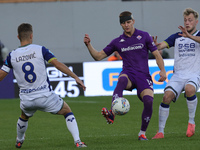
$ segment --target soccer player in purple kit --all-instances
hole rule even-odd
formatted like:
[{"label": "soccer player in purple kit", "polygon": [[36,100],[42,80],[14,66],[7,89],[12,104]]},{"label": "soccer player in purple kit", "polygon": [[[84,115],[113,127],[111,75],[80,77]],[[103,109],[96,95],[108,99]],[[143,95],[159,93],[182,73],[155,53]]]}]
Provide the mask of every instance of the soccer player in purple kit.
[{"label": "soccer player in purple kit", "polygon": [[[166,77],[166,73],[163,60],[155,45],[151,36],[146,32],[136,29],[134,26],[135,21],[132,16],[132,13],[128,11],[123,11],[119,16],[120,24],[125,32],[117,38],[116,38],[102,50],[98,51],[94,49],[90,42],[91,41],[89,35],[85,33],[84,42],[88,49],[92,57],[97,61],[99,61],[111,55],[115,50],[119,53],[122,58],[123,62],[123,68],[118,78],[118,82],[113,94],[112,101],[118,97],[123,97],[123,90],[128,90],[132,91],[132,89],[136,88],[138,97],[143,103],[144,107],[142,115],[142,122],[141,129],[138,135],[140,140],[148,140],[145,135],[146,130],[150,121],[152,115],[153,103],[153,95],[154,97],[153,88],[153,83],[151,77],[149,73],[148,60],[148,51],[150,50],[155,57],[158,66],[160,70],[159,74],[160,76],[159,82],[165,81]],[[102,114],[105,118],[108,124],[113,124],[115,116],[111,111],[106,108],[102,108]]]}]

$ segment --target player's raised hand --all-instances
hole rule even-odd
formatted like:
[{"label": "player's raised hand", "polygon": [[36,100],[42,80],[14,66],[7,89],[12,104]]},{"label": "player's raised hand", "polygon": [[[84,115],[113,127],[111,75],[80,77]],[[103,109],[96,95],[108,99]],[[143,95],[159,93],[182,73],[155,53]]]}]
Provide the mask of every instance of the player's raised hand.
[{"label": "player's raised hand", "polygon": [[77,84],[82,88],[83,88],[84,92],[86,89],[86,88],[83,82],[77,77],[78,78],[75,78]]},{"label": "player's raised hand", "polygon": [[185,27],[181,26],[177,27],[183,32],[178,34],[181,36],[186,37],[190,37],[190,35],[186,29]]},{"label": "player's raised hand", "polygon": [[86,34],[85,33],[84,42],[87,47],[90,42],[91,41],[89,36],[90,35]]},{"label": "player's raised hand", "polygon": [[153,41],[157,47],[159,45],[161,44],[157,42],[157,36],[152,36],[153,40]]}]

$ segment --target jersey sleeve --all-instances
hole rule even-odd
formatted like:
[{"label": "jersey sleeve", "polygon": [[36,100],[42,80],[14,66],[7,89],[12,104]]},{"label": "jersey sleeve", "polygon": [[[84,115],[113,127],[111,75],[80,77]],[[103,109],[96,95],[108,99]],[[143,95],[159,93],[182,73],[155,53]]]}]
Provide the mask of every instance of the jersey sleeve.
[{"label": "jersey sleeve", "polygon": [[5,61],[4,62],[4,63],[1,69],[2,70],[8,73],[9,73],[10,69],[12,69],[13,68],[11,62],[11,54],[10,56],[11,52],[10,52]]},{"label": "jersey sleeve", "polygon": [[109,56],[115,51],[117,51],[114,44],[114,40],[113,40],[102,50],[107,54],[105,55]]},{"label": "jersey sleeve", "polygon": [[42,53],[45,60],[49,63],[54,59],[56,59],[55,55],[48,49],[43,46],[42,49]]},{"label": "jersey sleeve", "polygon": [[157,50],[157,48],[153,40],[153,39],[149,33],[148,32],[146,38],[147,36],[147,48],[152,52],[156,50]]},{"label": "jersey sleeve", "polygon": [[176,44],[175,43],[176,38],[181,37],[178,35],[178,31],[177,33],[173,34],[170,36],[165,40],[164,39],[164,43],[165,41],[168,46],[168,48],[172,47]]}]

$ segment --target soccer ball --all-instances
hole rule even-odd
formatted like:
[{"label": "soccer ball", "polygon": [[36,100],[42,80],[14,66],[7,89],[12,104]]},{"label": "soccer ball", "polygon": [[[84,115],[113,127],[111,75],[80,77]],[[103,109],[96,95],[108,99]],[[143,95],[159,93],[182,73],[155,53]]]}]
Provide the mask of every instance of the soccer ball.
[{"label": "soccer ball", "polygon": [[116,115],[123,115],[129,112],[130,108],[130,106],[129,102],[126,98],[120,97],[118,98],[116,98],[112,103],[112,112]]}]

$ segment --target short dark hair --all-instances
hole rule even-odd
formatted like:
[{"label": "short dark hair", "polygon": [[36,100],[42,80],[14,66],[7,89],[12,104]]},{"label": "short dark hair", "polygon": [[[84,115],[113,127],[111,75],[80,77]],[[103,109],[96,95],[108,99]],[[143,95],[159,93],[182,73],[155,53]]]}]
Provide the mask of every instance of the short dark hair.
[{"label": "short dark hair", "polygon": [[132,13],[128,11],[126,11],[122,12],[119,16],[119,20],[120,24],[125,23],[125,21],[129,20],[133,20],[133,18]]},{"label": "short dark hair", "polygon": [[125,12],[120,13],[119,17],[131,16],[132,14],[132,13],[128,11],[123,11]]},{"label": "short dark hair", "polygon": [[22,23],[22,24],[18,26],[18,34],[20,41],[28,39],[31,33],[32,34],[33,33],[32,26],[31,24],[26,23]]}]

